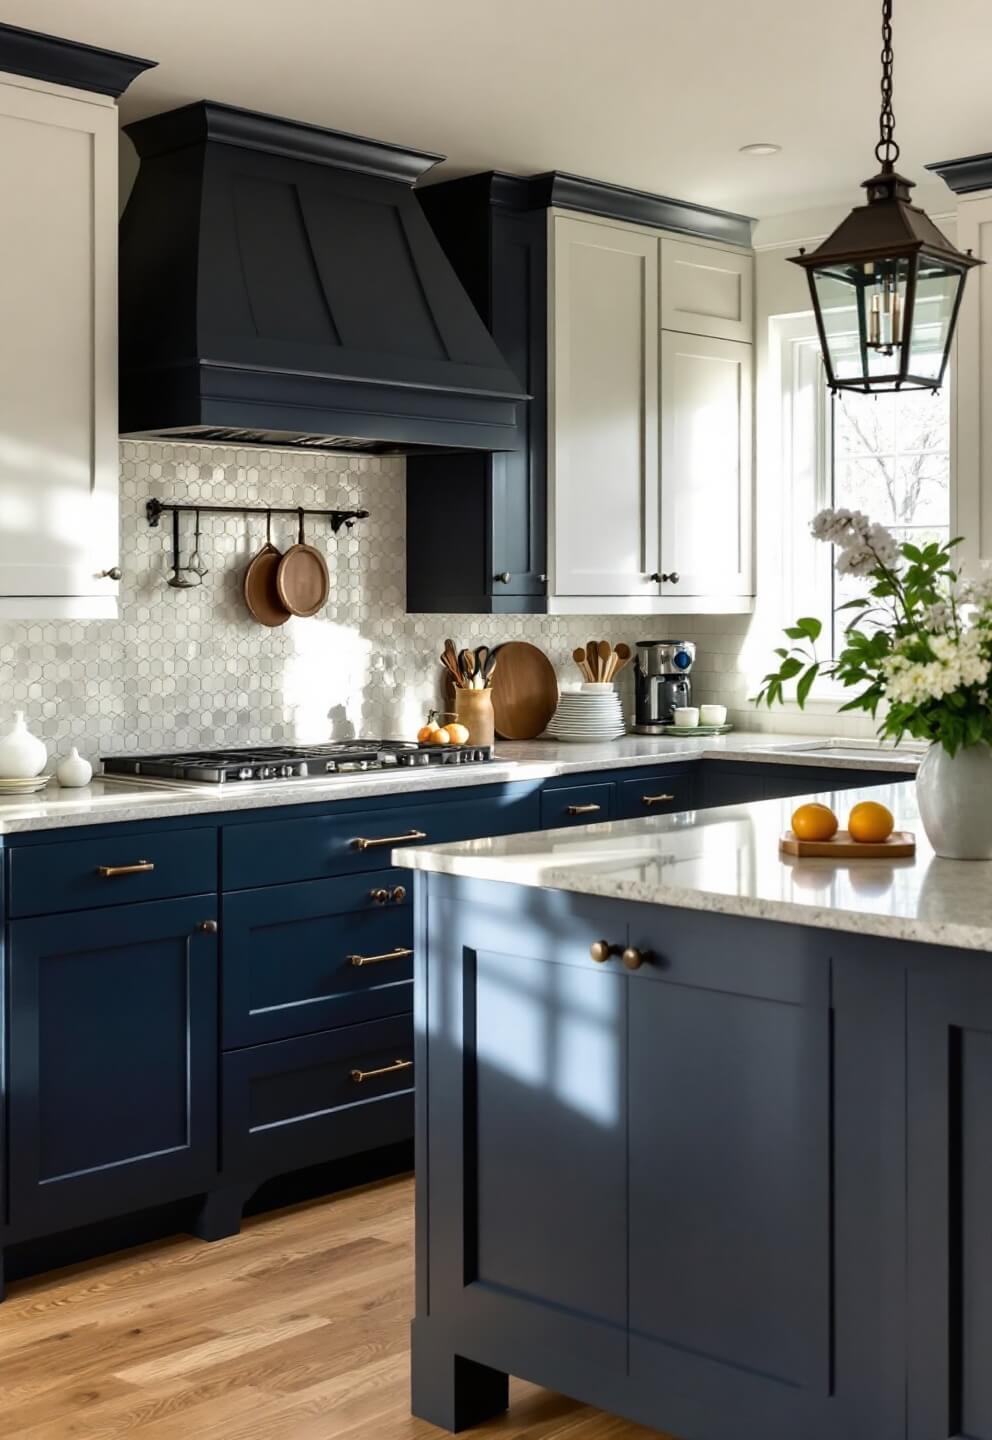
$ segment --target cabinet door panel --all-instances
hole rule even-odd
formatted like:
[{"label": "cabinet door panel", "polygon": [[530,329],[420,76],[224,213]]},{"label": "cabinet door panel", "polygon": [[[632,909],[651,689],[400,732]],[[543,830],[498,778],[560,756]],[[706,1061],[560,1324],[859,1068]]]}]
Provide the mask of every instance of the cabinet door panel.
[{"label": "cabinet door panel", "polygon": [[0,192],[19,196],[17,225],[5,225],[0,243],[0,312],[3,316],[3,343],[0,347],[0,429],[5,441],[0,470],[0,616],[115,615],[116,584],[99,576],[118,562],[115,296],[117,197],[117,107],[33,91],[29,86],[0,84]]},{"label": "cabinet door panel", "polygon": [[560,1335],[574,1363],[622,1373],[626,1363],[626,1287],[625,978],[621,967],[594,964],[588,946],[612,919],[608,908],[561,895],[540,898],[541,915],[553,912],[553,931],[521,909],[505,910],[484,901],[465,903],[441,898],[429,900],[429,992],[419,994],[418,1046],[426,1042],[422,1096],[430,1095],[429,1154],[417,1162],[419,1172],[430,1176],[430,1225],[450,1239],[431,1258],[430,1289],[467,1338],[511,1334],[520,1342],[544,1346],[548,1327]]},{"label": "cabinet door panel", "polygon": [[662,572],[679,576],[663,590],[674,596],[741,596],[753,593],[751,554],[751,471],[752,353],[750,345],[665,331],[662,335],[661,374],[661,416]]},{"label": "cabinet door panel", "polygon": [[217,941],[197,927],[217,914],[213,895],[14,922],[10,927],[12,1220],[19,1230],[82,1223],[206,1188],[216,1168]]},{"label": "cabinet door panel", "polygon": [[748,342],[752,337],[753,291],[753,258],[749,255],[721,250],[708,246],[664,238],[661,243],[661,324],[663,329]]},{"label": "cabinet door panel", "polygon": [[946,951],[944,966],[909,976],[909,1301],[910,1315],[909,1404],[911,1440],[989,1440],[992,1435],[992,1229],[988,1220],[992,1212],[992,982],[986,957],[965,957]]},{"label": "cabinet door panel", "polygon": [[658,505],[658,242],[655,237],[591,221],[554,217],[553,390],[553,520],[556,594],[566,595],[654,597],[659,592],[652,576],[659,568]]}]

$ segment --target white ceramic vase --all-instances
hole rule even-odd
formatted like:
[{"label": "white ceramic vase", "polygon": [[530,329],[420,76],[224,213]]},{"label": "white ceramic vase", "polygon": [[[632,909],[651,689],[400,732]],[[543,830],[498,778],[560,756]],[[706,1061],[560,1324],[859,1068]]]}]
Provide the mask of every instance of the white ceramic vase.
[{"label": "white ceramic vase", "polygon": [[77,747],[72,747],[68,755],[61,760],[56,768],[56,778],[60,786],[64,788],[76,788],[83,787],[89,784],[93,773],[91,764],[79,754]]},{"label": "white ceramic vase", "polygon": [[961,748],[952,757],[940,744],[932,744],[922,760],[917,779],[917,791],[920,816],[928,838],[936,854],[944,858],[964,860],[992,860],[992,748],[985,743]]},{"label": "white ceramic vase", "polygon": [[13,728],[0,739],[0,779],[27,779],[39,775],[47,762],[47,749],[42,741],[30,733],[26,725],[23,712],[16,712]]}]

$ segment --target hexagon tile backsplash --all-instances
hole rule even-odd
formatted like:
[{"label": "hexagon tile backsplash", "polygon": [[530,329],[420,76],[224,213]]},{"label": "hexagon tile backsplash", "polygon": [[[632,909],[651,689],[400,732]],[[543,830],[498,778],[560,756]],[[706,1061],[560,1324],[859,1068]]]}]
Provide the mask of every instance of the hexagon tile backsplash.
[{"label": "hexagon tile backsplash", "polygon": [[[0,688],[3,710],[21,709],[55,755],[74,743],[92,759],[102,753],[381,736],[411,737],[438,696],[438,656],[446,634],[467,645],[524,637],[546,649],[564,679],[577,679],[570,650],[592,636],[631,640],[675,627],[699,645],[696,695],[744,705],[736,664],[748,617],[703,617],[675,622],[622,617],[447,616],[405,613],[403,460],[254,451],[123,441],[121,445],[121,557],[120,618],[116,621],[36,622],[0,625]],[[170,527],[149,528],[143,506],[152,495],[167,501],[368,509],[371,517],[334,537],[326,521],[310,520],[308,539],[325,549],[330,571],[330,598],[320,615],[270,630],[251,620],[240,593],[244,567],[266,538],[264,518],[203,516],[201,548],[208,572],[199,586],[184,590],[169,589]],[[273,539],[282,549],[295,540],[296,520],[284,516],[273,521]],[[184,517],[184,561],[191,547],[193,517]]]}]

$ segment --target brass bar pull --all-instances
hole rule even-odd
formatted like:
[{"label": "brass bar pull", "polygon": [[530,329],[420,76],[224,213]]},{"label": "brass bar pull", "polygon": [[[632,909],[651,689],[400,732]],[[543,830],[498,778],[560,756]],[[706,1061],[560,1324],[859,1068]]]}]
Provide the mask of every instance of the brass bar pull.
[{"label": "brass bar pull", "polygon": [[567,814],[575,816],[585,814],[598,813],[602,808],[600,804],[594,803],[588,803],[584,804],[575,804],[567,806]]},{"label": "brass bar pull", "polygon": [[671,802],[675,800],[675,794],[663,793],[655,795],[642,795],[641,799],[643,804],[650,806],[663,803]]},{"label": "brass bar pull", "polygon": [[426,832],[414,829],[402,835],[371,838],[357,837],[351,841],[351,848],[361,851],[427,839]]},{"label": "brass bar pull", "polygon": [[97,873],[100,877],[108,878],[153,872],[155,868],[155,863],[147,860],[140,860],[132,864],[119,866],[98,866]]},{"label": "brass bar pull", "polygon": [[348,964],[354,967],[361,967],[367,965],[380,963],[386,961],[407,958],[411,957],[415,952],[410,948],[402,947],[397,947],[392,951],[374,955],[349,954],[346,958]]},{"label": "brass bar pull", "polygon": [[357,1069],[351,1070],[351,1078],[354,1083],[359,1084],[367,1080],[413,1068],[414,1061],[399,1059],[389,1065],[372,1070],[364,1071]]}]

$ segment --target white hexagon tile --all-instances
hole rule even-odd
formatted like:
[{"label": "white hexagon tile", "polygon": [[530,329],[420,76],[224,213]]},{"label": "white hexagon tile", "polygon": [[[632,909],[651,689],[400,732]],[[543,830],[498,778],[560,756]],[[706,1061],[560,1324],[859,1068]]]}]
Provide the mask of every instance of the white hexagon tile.
[{"label": "white hexagon tile", "polygon": [[[630,617],[450,616],[405,613],[405,463],[400,459],[313,455],[126,441],[121,443],[121,565],[119,620],[0,624],[0,703],[5,712],[21,709],[55,754],[75,743],[89,755],[362,736],[412,736],[429,706],[438,702],[439,652],[445,635],[466,646],[526,637],[547,651],[563,678],[577,678],[570,651],[591,636],[636,640],[646,632],[670,630],[674,622]],[[330,569],[330,599],[320,615],[270,630],[252,621],[242,600],[241,583],[247,561],[266,539],[263,517],[201,517],[201,552],[209,571],[194,589],[169,589],[170,528],[147,526],[145,503],[151,496],[190,503],[366,508],[370,517],[334,538],[325,521],[311,520],[307,538],[324,549]],[[735,669],[748,618],[705,617],[677,621],[677,629],[699,643],[697,695],[743,704],[743,687]],[[273,541],[283,549],[295,539],[296,519],[285,517],[273,521]],[[189,559],[192,517],[184,517],[183,560]]]}]

